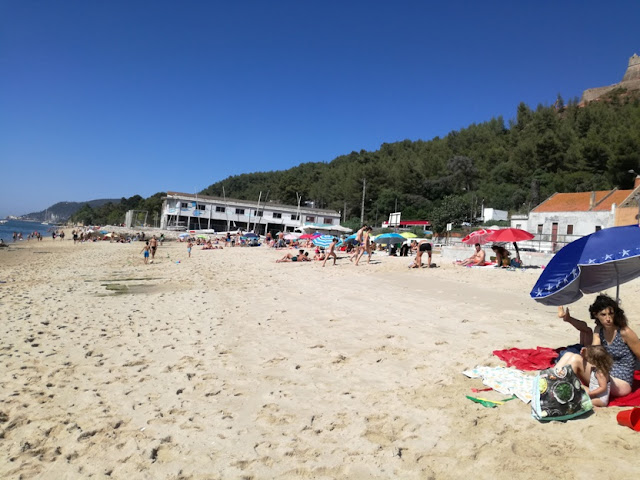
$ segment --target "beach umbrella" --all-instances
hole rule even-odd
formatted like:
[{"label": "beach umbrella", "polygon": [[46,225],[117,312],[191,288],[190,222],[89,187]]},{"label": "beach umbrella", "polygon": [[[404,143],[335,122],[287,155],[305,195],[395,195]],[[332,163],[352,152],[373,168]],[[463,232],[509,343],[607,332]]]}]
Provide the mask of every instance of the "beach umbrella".
[{"label": "beach umbrella", "polygon": [[208,236],[203,234],[199,234],[195,237],[198,238],[203,239],[207,239],[208,237]]},{"label": "beach umbrella", "polygon": [[304,234],[299,237],[301,239],[312,239],[312,240],[321,236],[321,234],[317,232],[313,234]]},{"label": "beach umbrella", "polygon": [[469,245],[474,245],[477,243],[482,245],[488,242],[487,237],[495,231],[491,229],[481,229],[470,233],[462,239],[462,243]]},{"label": "beach umbrella", "polygon": [[245,234],[244,233],[243,237],[248,239],[252,239],[259,238],[259,235],[258,235],[254,233],[250,232]]},{"label": "beach umbrella", "polygon": [[190,234],[188,233],[182,233],[177,236],[180,238],[186,238],[190,237]]},{"label": "beach umbrella", "polygon": [[[324,248],[328,248],[335,237],[332,235],[322,235],[313,239],[312,242],[316,246]],[[343,242],[338,241],[337,245],[339,245]]]},{"label": "beach umbrella", "polygon": [[518,260],[521,263],[517,242],[526,240],[530,240],[534,238],[534,235],[524,230],[516,228],[504,228],[506,229],[493,230],[486,240],[493,242],[512,242],[514,246]]},{"label": "beach umbrella", "polygon": [[285,235],[284,234],[284,239],[286,240],[290,240],[290,241],[299,239],[302,236],[300,235],[302,234],[293,232]]},{"label": "beach umbrella", "polygon": [[400,234],[400,235],[406,239],[416,238],[419,237],[415,234],[411,232],[404,232]]},{"label": "beach umbrella", "polygon": [[348,236],[343,240],[343,243],[347,244],[350,243],[354,243],[356,239],[357,234],[353,234]]},{"label": "beach umbrella", "polygon": [[375,237],[374,242],[380,244],[397,244],[405,242],[407,239],[400,234],[392,233],[385,233],[387,234],[382,234]]},{"label": "beach umbrella", "polygon": [[585,294],[595,293],[617,286],[616,297],[619,293],[619,285],[634,279],[640,276],[640,228],[636,225],[631,225],[604,229],[578,239],[568,244],[555,254],[542,273],[530,293],[531,297],[542,304],[556,306],[567,304],[577,301]]}]

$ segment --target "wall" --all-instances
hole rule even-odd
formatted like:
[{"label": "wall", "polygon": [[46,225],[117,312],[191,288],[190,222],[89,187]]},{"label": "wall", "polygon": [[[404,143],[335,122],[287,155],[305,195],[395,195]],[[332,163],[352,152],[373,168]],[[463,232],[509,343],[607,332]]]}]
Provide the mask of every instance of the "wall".
[{"label": "wall", "polygon": [[629,225],[638,224],[639,206],[631,206],[629,207],[621,207],[617,208],[615,218],[615,226],[622,226]]},{"label": "wall", "polygon": [[[568,224],[573,226],[573,236],[582,236],[590,234],[594,232],[597,225],[604,229],[614,225],[614,219],[612,214],[608,211],[586,212],[531,212],[529,215],[527,230],[534,234],[538,235],[538,225],[542,223],[543,227],[542,234],[549,237],[552,233],[552,223],[558,222],[558,242],[564,242]],[[576,238],[568,238],[569,242]]]}]

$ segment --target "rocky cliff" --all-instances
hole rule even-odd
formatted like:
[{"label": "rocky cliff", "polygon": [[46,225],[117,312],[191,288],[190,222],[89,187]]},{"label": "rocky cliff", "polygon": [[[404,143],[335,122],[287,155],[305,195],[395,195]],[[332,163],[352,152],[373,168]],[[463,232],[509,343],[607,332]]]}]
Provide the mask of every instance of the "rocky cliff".
[{"label": "rocky cliff", "polygon": [[588,89],[583,92],[580,104],[584,104],[598,99],[604,95],[618,88],[622,88],[628,91],[635,90],[640,90],[640,56],[636,54],[630,57],[626,71],[621,82],[613,85]]}]

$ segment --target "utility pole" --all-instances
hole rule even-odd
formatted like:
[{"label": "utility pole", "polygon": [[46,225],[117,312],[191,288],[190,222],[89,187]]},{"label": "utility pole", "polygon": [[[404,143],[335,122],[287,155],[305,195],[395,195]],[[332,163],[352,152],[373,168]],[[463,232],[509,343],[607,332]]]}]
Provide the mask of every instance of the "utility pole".
[{"label": "utility pole", "polygon": [[297,214],[300,227],[301,225],[302,227],[302,222],[301,220],[300,213],[301,195],[297,192],[296,191],[297,201]]},{"label": "utility pole", "polygon": [[365,202],[366,182],[366,178],[363,178],[363,190],[362,197],[361,216],[361,225],[364,225],[364,214]]},{"label": "utility pole", "polygon": [[343,223],[347,222],[346,221],[346,209],[347,203],[348,202],[344,201],[343,218]]}]

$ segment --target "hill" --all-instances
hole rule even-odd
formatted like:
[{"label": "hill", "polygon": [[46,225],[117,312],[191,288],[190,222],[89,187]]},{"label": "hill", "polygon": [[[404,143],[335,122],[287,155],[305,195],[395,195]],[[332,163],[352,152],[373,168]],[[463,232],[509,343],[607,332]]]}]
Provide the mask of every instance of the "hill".
[{"label": "hill", "polygon": [[501,117],[452,132],[443,138],[382,144],[379,150],[371,152],[363,150],[340,156],[329,162],[305,163],[290,169],[233,176],[209,186],[200,193],[221,196],[223,187],[228,198],[257,199],[260,192],[271,201],[295,205],[298,195],[318,207],[344,211],[349,225],[360,222],[363,184],[366,178],[364,220],[378,224],[397,208],[405,218],[427,218],[439,230],[449,222],[475,221],[482,205],[514,212],[526,212],[555,192],[572,192],[631,187],[634,180],[628,169],[640,170],[640,92],[617,88],[600,97],[598,101],[579,106],[576,98],[566,105],[560,95],[553,106],[538,105],[535,111],[522,102],[517,108],[516,118],[507,125]]},{"label": "hill", "polygon": [[65,222],[75,213],[87,204],[93,208],[96,208],[109,203],[117,204],[120,203],[120,199],[98,199],[85,202],[59,202],[51,206],[44,210],[38,212],[34,212],[18,217],[23,220],[46,221],[52,223],[61,223]]}]

